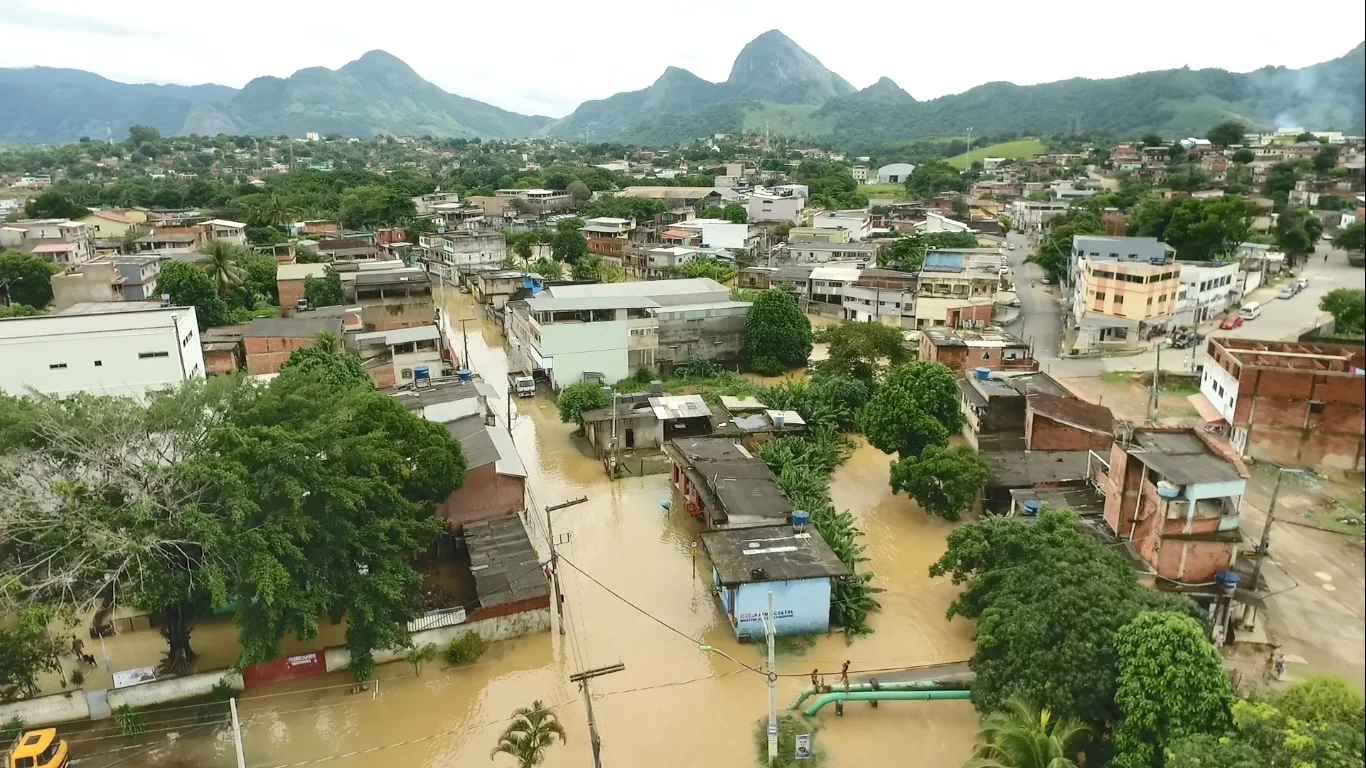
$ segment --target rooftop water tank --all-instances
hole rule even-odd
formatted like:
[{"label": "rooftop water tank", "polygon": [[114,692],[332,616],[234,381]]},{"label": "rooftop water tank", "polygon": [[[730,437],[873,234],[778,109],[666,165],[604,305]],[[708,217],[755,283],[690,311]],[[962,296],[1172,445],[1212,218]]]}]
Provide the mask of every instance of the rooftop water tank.
[{"label": "rooftop water tank", "polygon": [[416,366],[414,369],[414,381],[426,381],[430,379],[429,366]]},{"label": "rooftop water tank", "polygon": [[985,367],[977,367],[974,371],[975,378],[981,380],[985,380],[990,378],[990,369]]},{"label": "rooftop water tank", "polygon": [[656,397],[664,396],[664,388],[661,380],[652,380],[650,383],[650,395]]},{"label": "rooftop water tank", "polygon": [[1040,502],[1036,500],[1028,500],[1023,503],[1023,509],[1026,516],[1037,516],[1040,510],[1041,506]]},{"label": "rooftop water tank", "polygon": [[456,371],[457,378],[461,382],[468,382],[472,381],[472,370],[465,368],[461,368]]},{"label": "rooftop water tank", "polygon": [[792,513],[792,524],[795,530],[799,531],[804,530],[809,521],[809,513],[804,510],[794,510]]},{"label": "rooftop water tank", "polygon": [[1216,573],[1216,582],[1227,588],[1235,589],[1239,586],[1240,580],[1239,574],[1235,572],[1226,570],[1221,570]]},{"label": "rooftop water tank", "polygon": [[1158,495],[1162,498],[1167,499],[1172,499],[1179,498],[1181,491],[1181,487],[1168,481],[1163,480],[1158,482],[1156,486]]},{"label": "rooftop water tank", "polygon": [[780,429],[784,426],[785,422],[785,416],[783,412],[775,412],[773,419],[775,426]]}]

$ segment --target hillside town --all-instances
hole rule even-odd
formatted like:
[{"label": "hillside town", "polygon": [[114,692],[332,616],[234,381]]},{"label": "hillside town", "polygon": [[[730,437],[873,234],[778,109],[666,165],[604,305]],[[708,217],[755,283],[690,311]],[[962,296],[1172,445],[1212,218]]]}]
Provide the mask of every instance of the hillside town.
[{"label": "hillside town", "polygon": [[[1269,131],[1225,120],[1198,136],[999,133],[849,149],[758,132],[713,134],[665,147],[539,139],[475,140],[419,136],[169,136],[135,125],[125,139],[0,148],[0,743],[64,765],[466,765],[633,765],[801,765],[802,749],[839,765],[874,765],[915,743],[909,764],[1035,766],[1360,766],[1366,647],[1362,560],[1366,458],[1366,138],[1308,126]],[[1024,762],[999,734],[1010,729],[1056,748],[1058,762]],[[694,726],[685,760],[654,757],[682,720]]]}]

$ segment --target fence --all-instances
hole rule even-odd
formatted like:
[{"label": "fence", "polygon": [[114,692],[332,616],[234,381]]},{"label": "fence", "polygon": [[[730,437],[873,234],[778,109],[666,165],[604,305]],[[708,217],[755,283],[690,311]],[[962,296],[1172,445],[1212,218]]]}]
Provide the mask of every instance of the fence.
[{"label": "fence", "polygon": [[453,608],[430,612],[407,623],[407,631],[411,633],[463,624],[466,620],[466,612],[464,607]]}]

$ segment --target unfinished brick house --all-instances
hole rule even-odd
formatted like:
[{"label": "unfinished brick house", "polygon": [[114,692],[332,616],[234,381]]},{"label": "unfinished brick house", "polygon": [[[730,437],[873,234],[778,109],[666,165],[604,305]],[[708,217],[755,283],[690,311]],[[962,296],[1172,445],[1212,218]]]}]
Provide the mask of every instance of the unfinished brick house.
[{"label": "unfinished brick house", "polygon": [[1359,345],[1265,341],[1224,337],[1208,339],[1208,362],[1203,368],[1200,394],[1191,398],[1209,425],[1224,428],[1233,447],[1241,455],[1287,467],[1317,467],[1360,472],[1366,470],[1363,436],[1366,432],[1366,349]]},{"label": "unfinished brick house", "polygon": [[1115,420],[1109,408],[1073,397],[1038,392],[1026,395],[1025,438],[1027,449],[1035,451],[1081,451],[1085,450],[1108,451],[1113,441]]},{"label": "unfinished brick house", "polygon": [[1108,456],[1091,451],[1092,479],[1105,497],[1104,520],[1116,537],[1125,542],[1158,578],[1178,586],[1209,584],[1217,572],[1232,568],[1240,542],[1239,511],[1250,473],[1230,446],[1199,428],[1177,427],[1138,428],[1120,422]]}]

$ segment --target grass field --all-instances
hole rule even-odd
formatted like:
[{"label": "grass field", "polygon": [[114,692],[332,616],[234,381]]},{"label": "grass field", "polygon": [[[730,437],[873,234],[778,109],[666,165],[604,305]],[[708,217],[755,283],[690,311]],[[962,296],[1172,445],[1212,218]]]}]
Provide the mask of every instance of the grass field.
[{"label": "grass field", "polygon": [[[876,198],[889,198],[897,200],[909,200],[909,195],[904,184],[868,184],[858,186],[858,191],[862,193],[871,199]],[[874,168],[869,170],[874,173]]]},{"label": "grass field", "polygon": [[[1033,139],[1024,139],[1015,141],[985,146],[971,149],[971,162],[978,162],[987,157],[998,157],[1017,160],[1026,159],[1046,153],[1046,146],[1040,141]],[[965,162],[965,154],[958,155],[947,160],[952,165],[962,168]]]},{"label": "grass field", "polygon": [[747,132],[761,134],[767,130],[774,134],[798,137],[827,135],[831,130],[827,120],[813,117],[813,113],[820,108],[815,105],[783,105],[765,102],[760,102],[755,104],[745,106],[743,129]]}]

